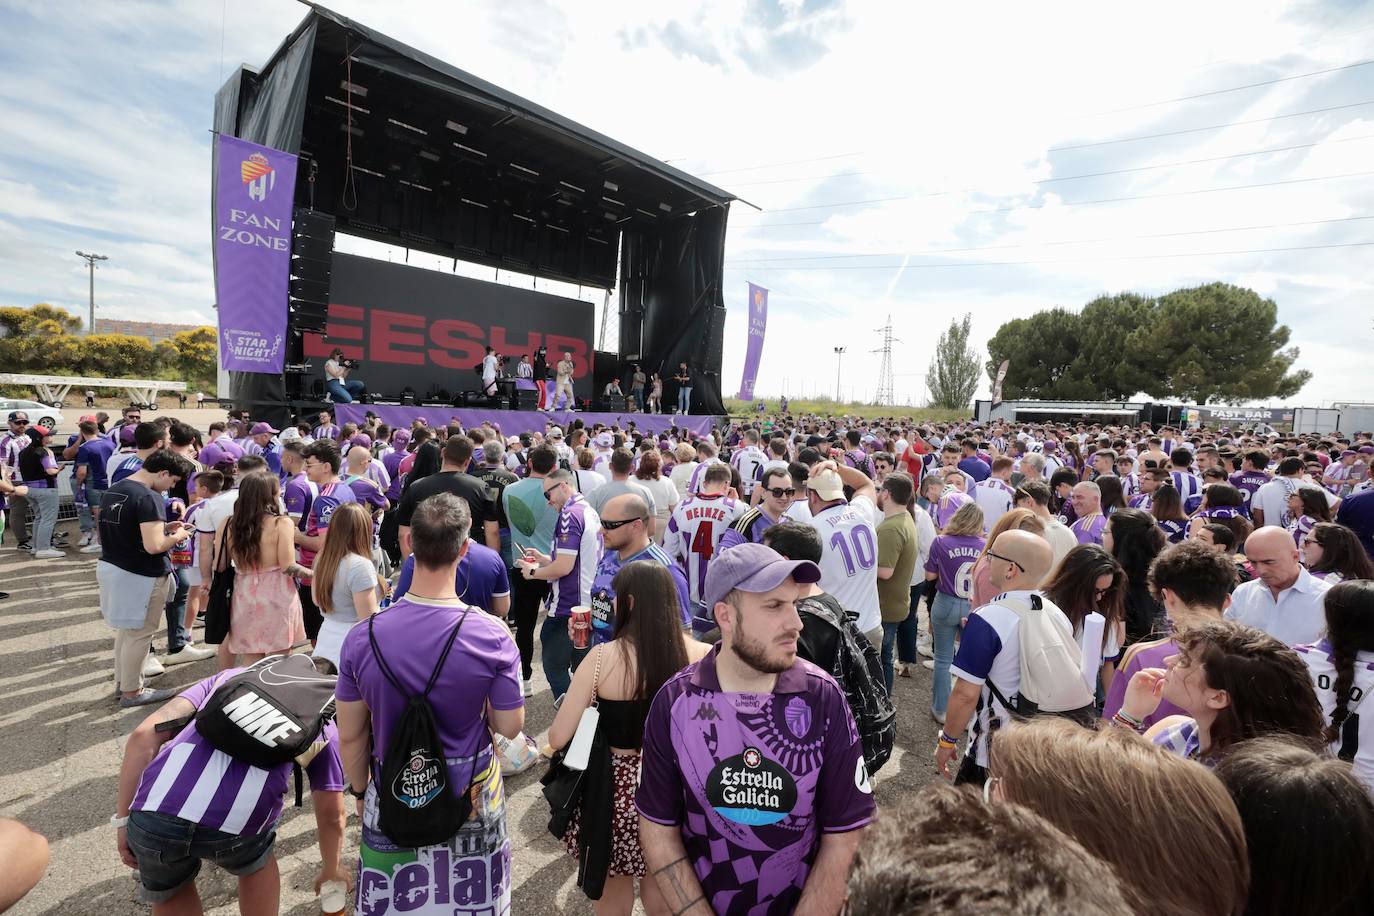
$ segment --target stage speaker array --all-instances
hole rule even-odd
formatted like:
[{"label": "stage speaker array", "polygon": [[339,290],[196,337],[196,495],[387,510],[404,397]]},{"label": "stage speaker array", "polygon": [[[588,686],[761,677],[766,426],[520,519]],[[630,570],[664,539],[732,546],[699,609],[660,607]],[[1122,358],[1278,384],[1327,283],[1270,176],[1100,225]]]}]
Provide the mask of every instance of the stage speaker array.
[{"label": "stage speaker array", "polygon": [[290,292],[290,327],[297,331],[324,331],[327,318],[335,234],[335,218],[331,215],[306,208],[296,208],[293,223]]}]

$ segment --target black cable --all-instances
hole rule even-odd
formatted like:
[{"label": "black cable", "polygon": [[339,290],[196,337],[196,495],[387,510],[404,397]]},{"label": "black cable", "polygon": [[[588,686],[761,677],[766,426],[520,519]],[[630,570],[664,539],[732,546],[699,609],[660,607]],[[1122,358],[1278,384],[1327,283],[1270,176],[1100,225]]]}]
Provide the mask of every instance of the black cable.
[{"label": "black cable", "polygon": [[1084,143],[1048,147],[1046,152],[1064,151],[1167,137],[1226,128],[1236,126],[1244,126],[1321,113],[1325,113],[1374,104],[1374,99],[1359,102],[1289,113],[1269,117],[1229,122],[1222,124],[1176,130],[1158,133]]},{"label": "black cable", "polygon": [[1161,105],[1193,100],[1301,79],[1367,66],[1374,63],[1374,58],[1340,66],[1237,86],[1126,107],[1094,113],[1083,117],[1095,117],[1144,109]]}]

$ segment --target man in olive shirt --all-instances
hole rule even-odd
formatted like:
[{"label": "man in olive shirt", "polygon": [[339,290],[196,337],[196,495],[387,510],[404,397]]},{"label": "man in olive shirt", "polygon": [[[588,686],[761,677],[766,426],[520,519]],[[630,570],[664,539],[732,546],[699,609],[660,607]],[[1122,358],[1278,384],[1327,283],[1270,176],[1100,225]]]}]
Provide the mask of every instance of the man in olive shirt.
[{"label": "man in olive shirt", "polygon": [[913,517],[907,507],[913,495],[914,485],[911,477],[903,473],[893,473],[888,476],[879,490],[877,504],[884,516],[877,528],[877,570],[879,602],[883,631],[881,655],[885,681],[890,695],[893,687],[895,647],[899,626],[910,614],[910,587],[918,551],[918,537]]}]

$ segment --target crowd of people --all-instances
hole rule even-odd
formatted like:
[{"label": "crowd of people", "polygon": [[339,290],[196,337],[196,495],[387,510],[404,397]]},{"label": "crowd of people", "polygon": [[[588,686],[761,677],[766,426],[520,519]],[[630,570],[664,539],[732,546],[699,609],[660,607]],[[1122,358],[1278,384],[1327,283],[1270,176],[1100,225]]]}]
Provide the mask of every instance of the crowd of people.
[{"label": "crowd of people", "polygon": [[[336,690],[302,765],[309,779],[321,862],[315,885],[328,906],[352,886],[356,913],[509,912],[514,848],[506,822],[503,776],[541,765],[552,819],[594,912],[659,914],[1000,912],[1363,913],[1374,905],[1374,736],[1363,738],[1362,700],[1374,686],[1374,443],[1369,434],[1300,436],[1258,429],[907,421],[779,415],[734,422],[707,436],[583,423],[506,436],[497,426],[338,424],[328,412],[281,429],[238,412],[204,430],[130,409],[119,419],[84,417],[66,444],[16,411],[0,441],[0,493],[8,497],[11,535],[38,560],[69,556],[55,534],[60,459],[73,462],[83,553],[96,554],[101,613],[113,633],[115,698],[120,707],[159,706],[129,738],[114,807],[118,851],[156,913],[199,912],[195,878],[204,861],[236,874],[244,913],[276,912],[281,885],[272,851],[294,764],[253,765],[225,748],[223,716],[264,745],[280,744],[302,726],[242,699],[242,683],[286,655],[307,654]],[[872,780],[896,747],[938,775],[880,811]],[[536,661],[558,710],[546,737],[524,732]],[[939,725],[933,748],[894,730],[892,708],[913,701]],[[152,686],[168,667],[214,659],[215,673],[179,691]],[[343,866],[350,810],[360,819],[357,869]],[[932,688],[895,690],[924,665]]]}]

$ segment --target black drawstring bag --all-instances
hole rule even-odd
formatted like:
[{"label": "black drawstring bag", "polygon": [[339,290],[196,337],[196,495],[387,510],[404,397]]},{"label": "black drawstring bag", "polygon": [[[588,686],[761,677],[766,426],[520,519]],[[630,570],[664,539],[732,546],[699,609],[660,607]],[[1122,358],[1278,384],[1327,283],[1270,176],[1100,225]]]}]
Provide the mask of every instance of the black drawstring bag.
[{"label": "black drawstring bag", "polygon": [[412,696],[403,688],[384,660],[375,637],[374,615],[368,618],[368,632],[371,648],[381,670],[394,689],[407,698],[406,709],[394,727],[377,775],[375,788],[378,805],[378,827],[385,836],[399,846],[413,848],[441,844],[451,839],[469,818],[472,808],[469,786],[475,777],[481,741],[486,732],[485,717],[473,753],[472,770],[466,783],[460,787],[451,787],[446,757],[428,697],[434,686],[466,617],[471,611],[465,610],[448,638],[422,693]]},{"label": "black drawstring bag", "polygon": [[[236,571],[230,559],[229,542],[229,531],[226,527],[222,541],[212,561],[212,578],[206,602],[203,640],[206,645],[219,645],[226,639],[230,629],[231,611],[236,575]],[[219,568],[223,562],[223,569]]]}]

